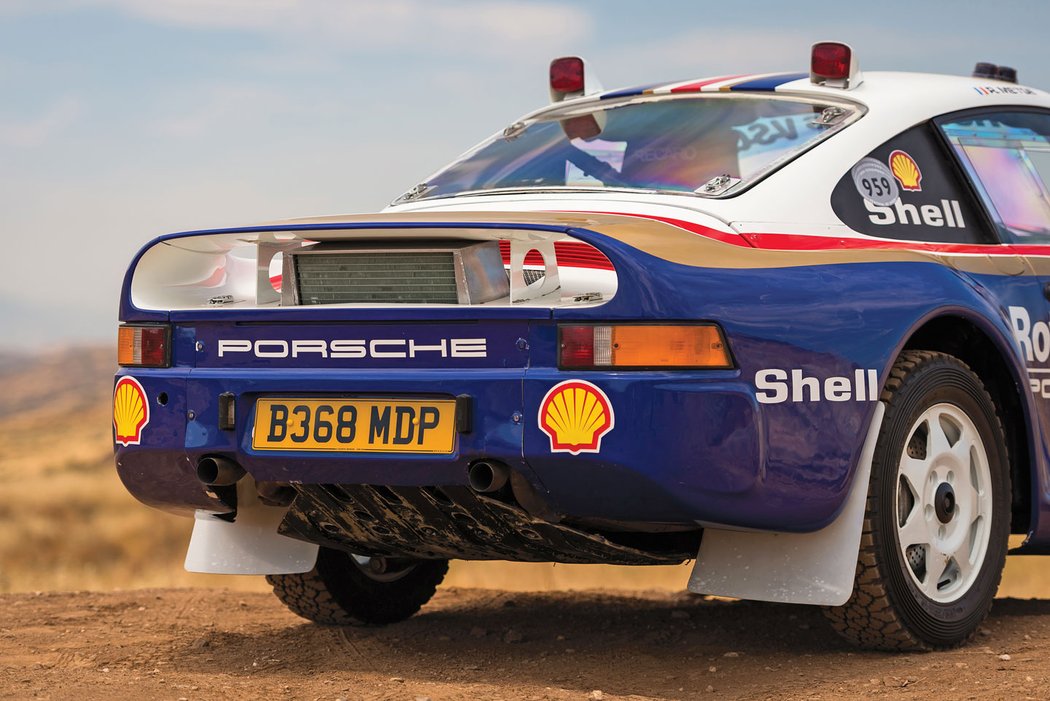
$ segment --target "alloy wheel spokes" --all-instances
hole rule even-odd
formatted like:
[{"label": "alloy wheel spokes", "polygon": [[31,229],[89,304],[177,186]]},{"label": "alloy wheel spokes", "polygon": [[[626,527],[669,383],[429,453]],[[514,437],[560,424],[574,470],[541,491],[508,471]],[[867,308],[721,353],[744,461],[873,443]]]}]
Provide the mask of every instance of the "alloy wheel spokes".
[{"label": "alloy wheel spokes", "polygon": [[988,546],[988,531],[986,524],[991,515],[990,471],[981,438],[972,420],[957,406],[945,403],[932,406],[915,420],[899,462],[896,494],[897,538],[901,555],[916,586],[928,597],[942,603],[953,601],[964,594],[977,576]]}]

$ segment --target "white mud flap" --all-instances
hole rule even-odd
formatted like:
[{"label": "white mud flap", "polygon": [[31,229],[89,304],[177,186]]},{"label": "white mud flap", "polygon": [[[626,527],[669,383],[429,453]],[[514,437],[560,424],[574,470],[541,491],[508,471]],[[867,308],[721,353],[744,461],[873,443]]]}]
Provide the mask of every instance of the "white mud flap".
[{"label": "white mud flap", "polygon": [[687,587],[690,592],[762,601],[832,606],[844,605],[852,594],[874,449],[885,412],[885,403],[879,402],[876,406],[845,507],[831,524],[817,532],[804,534],[745,531],[705,528],[696,562]]},{"label": "white mud flap", "polygon": [[234,523],[218,518],[209,512],[198,509],[184,566],[187,571],[198,573],[252,575],[303,573],[313,569],[319,549],[317,545],[280,535],[277,530],[288,508],[268,506],[259,501],[253,480],[247,475],[237,483],[237,514]]}]

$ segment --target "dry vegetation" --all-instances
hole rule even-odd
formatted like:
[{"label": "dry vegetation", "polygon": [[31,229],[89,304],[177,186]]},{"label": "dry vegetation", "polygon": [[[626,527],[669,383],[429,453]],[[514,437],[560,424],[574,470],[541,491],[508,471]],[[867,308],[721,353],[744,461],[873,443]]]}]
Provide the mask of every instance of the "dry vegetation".
[{"label": "dry vegetation", "polygon": [[[110,407],[114,352],[107,348],[76,348],[41,357],[0,354],[0,556],[0,592],[187,586],[221,586],[261,591],[267,588],[260,578],[209,577],[183,572],[181,565],[192,521],[147,508],[127,494],[113,470]],[[690,566],[649,568],[481,563],[455,563],[447,581],[450,586],[487,587],[514,591],[557,589],[683,589]],[[1050,595],[1050,558],[1010,558],[1001,596],[1033,597]]]},{"label": "dry vegetation", "polygon": [[114,363],[111,349],[76,349],[37,359],[27,357],[0,364],[0,474],[4,497],[0,502],[0,591],[101,588],[175,583],[173,563],[179,558],[188,531],[181,519],[166,518],[141,506],[123,489],[113,467],[109,404]]}]

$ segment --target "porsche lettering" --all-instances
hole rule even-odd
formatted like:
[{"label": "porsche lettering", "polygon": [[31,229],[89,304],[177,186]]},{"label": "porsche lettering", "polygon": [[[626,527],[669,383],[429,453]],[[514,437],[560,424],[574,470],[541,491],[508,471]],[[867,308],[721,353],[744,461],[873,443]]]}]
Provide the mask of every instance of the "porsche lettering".
[{"label": "porsche lettering", "polygon": [[219,339],[218,344],[218,358],[243,354],[250,354],[256,358],[283,358],[316,357],[338,359],[362,359],[366,358],[385,359],[397,358],[412,359],[428,354],[443,358],[487,358],[487,338],[444,338],[428,342],[410,339],[335,339],[331,340],[315,339],[298,339],[289,341],[281,339]]}]

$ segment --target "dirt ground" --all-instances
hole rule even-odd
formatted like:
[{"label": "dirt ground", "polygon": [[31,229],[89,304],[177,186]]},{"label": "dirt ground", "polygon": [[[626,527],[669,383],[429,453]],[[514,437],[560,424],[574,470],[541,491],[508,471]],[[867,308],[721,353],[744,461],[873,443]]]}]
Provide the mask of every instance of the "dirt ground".
[{"label": "dirt ground", "polygon": [[1046,699],[1050,694],[1050,602],[1001,598],[978,637],[966,648],[949,652],[901,655],[859,652],[846,646],[825,626],[819,610],[805,607],[722,601],[682,594],[581,592],[528,594],[476,589],[443,589],[417,617],[382,629],[324,628],[298,619],[268,594],[211,589],[154,590],[96,593],[0,594],[0,697],[4,699],[172,699],[380,699],[418,701],[493,699],[845,699]]},{"label": "dirt ground", "polygon": [[1050,699],[1050,558],[1010,557],[993,614],[974,643],[958,651],[921,655],[859,653],[838,640],[815,609],[713,600],[682,594],[691,566],[641,567],[455,562],[435,600],[410,621],[381,629],[324,629],[297,618],[266,592],[263,578],[190,575],[181,569],[191,521],[145,508],[126,493],[113,471],[110,414],[113,349],[78,348],[34,358],[0,358],[0,492],[0,699],[73,699],[80,701],[139,699],[325,699],[448,700],[529,699],[852,699]]}]

